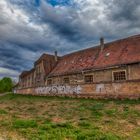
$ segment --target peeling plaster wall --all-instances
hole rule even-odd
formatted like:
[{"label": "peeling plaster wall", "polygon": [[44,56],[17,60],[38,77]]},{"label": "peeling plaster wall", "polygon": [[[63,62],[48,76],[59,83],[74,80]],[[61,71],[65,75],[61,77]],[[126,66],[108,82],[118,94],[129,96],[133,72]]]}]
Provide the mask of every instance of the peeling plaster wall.
[{"label": "peeling plaster wall", "polygon": [[129,79],[131,80],[136,79],[140,79],[140,62],[139,64],[131,65],[128,67]]},{"label": "peeling plaster wall", "polygon": [[[103,98],[114,98],[118,97],[123,98],[140,98],[140,64],[132,64],[134,65],[124,66],[120,68],[114,68],[106,70],[101,71],[87,72],[86,75],[93,75],[93,82],[95,83],[89,84],[85,84],[84,79],[84,75],[86,74],[79,74],[55,77],[52,78],[53,82],[53,85],[51,86],[47,86],[47,83],[43,86],[32,88],[34,87],[30,88],[15,89],[15,93],[25,94],[42,95],[58,95],[71,96],[90,98],[94,98],[98,97]],[[117,70],[125,70],[127,75],[127,81],[119,82],[113,82],[112,79],[112,72],[116,71]],[[69,85],[65,85],[63,81],[63,80],[65,77],[69,77],[70,81],[70,83]]]}]

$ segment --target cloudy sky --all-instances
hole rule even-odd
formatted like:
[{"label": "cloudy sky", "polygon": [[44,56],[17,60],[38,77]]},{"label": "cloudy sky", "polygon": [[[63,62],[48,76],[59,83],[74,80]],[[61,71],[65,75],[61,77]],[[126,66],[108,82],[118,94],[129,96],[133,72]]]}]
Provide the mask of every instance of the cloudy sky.
[{"label": "cloudy sky", "polygon": [[30,69],[33,65],[33,63],[41,54],[45,52],[53,54],[56,49],[61,55],[77,50],[93,46],[99,43],[99,37],[104,36],[106,41],[110,41],[122,38],[140,33],[140,0],[0,0],[0,78],[5,76],[9,76],[16,79],[21,71]]}]

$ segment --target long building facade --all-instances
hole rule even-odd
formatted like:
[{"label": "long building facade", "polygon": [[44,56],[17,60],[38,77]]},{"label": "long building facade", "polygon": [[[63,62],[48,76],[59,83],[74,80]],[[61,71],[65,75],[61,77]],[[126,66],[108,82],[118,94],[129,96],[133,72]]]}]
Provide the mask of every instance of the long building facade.
[{"label": "long building facade", "polygon": [[71,53],[63,56],[58,56],[56,51],[54,55],[44,54],[34,63],[34,67],[29,71],[23,71],[19,77],[19,84],[15,87],[14,91],[15,93],[24,94],[42,95],[53,96],[68,96],[73,97],[96,98],[132,98],[136,99],[140,98],[140,35],[136,35],[127,38],[107,43],[105,43],[103,38],[100,39],[100,45],[90,48]]}]

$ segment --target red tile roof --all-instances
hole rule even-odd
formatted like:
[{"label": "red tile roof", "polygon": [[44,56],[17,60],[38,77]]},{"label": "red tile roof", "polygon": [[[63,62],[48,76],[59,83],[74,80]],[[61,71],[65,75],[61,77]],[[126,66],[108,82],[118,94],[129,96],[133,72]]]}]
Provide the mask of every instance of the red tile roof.
[{"label": "red tile roof", "polygon": [[105,44],[104,47],[103,51],[101,52],[100,46],[93,47],[66,55],[63,56],[56,66],[49,75],[50,76],[62,75],[75,73],[77,72],[81,72],[88,69],[99,69],[106,68],[111,66],[115,66],[124,64],[128,64],[133,63],[140,62],[140,35],[136,35],[136,36],[129,37],[125,39],[118,40],[110,43]]},{"label": "red tile roof", "polygon": [[[110,43],[106,44],[104,49],[102,53],[101,52],[99,56],[96,60],[94,66],[94,68],[101,68],[115,65],[128,64],[138,62],[140,62],[140,35],[136,35],[138,36],[135,36],[120,40]],[[109,56],[106,55],[109,54]]]}]

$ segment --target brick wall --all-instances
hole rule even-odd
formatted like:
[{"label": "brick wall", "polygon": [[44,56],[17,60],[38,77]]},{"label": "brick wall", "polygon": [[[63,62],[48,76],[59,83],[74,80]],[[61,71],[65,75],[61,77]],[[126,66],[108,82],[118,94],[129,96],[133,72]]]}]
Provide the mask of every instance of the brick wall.
[{"label": "brick wall", "polygon": [[[72,96],[90,98],[140,98],[140,64],[134,65],[124,66],[120,68],[114,68],[106,70],[100,71],[89,72],[70,75],[56,77],[50,78],[53,80],[53,84],[51,86],[46,84],[48,83],[46,81],[45,85],[38,86],[31,88],[26,88],[15,91],[16,93],[27,94],[32,94],[39,95],[43,94],[44,95],[48,95],[52,96],[57,95]],[[113,81],[112,76],[113,71],[121,71],[119,70],[124,70],[126,71],[127,79],[126,81],[116,81],[118,82]],[[86,75],[93,75],[93,83],[89,84],[85,84],[84,79],[85,74]],[[63,79],[67,77],[69,77],[70,84],[65,84],[63,80]]]},{"label": "brick wall", "polygon": [[113,83],[109,83],[103,84],[105,83],[93,84],[73,85],[70,85],[48,86],[32,88],[20,89],[15,91],[16,93],[25,94],[41,95],[60,96],[70,96],[77,97],[94,98],[133,98],[135,99],[140,98],[140,81],[135,82],[130,81],[132,82]]}]

